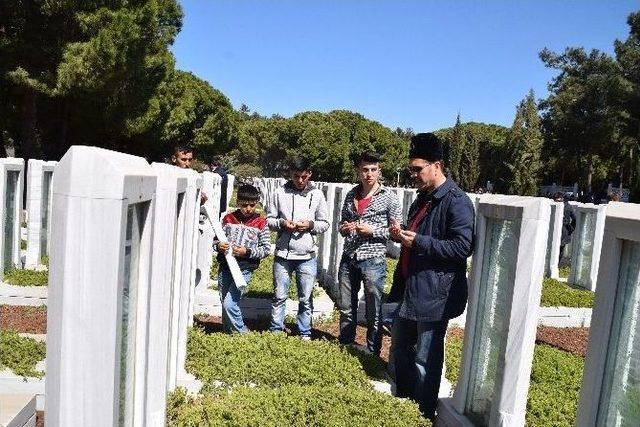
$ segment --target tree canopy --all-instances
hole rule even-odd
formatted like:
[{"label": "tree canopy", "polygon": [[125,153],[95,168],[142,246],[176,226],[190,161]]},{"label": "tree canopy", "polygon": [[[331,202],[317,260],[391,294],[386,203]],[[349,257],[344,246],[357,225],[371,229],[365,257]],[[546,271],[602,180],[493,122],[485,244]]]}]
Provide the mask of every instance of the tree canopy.
[{"label": "tree canopy", "polygon": [[[17,156],[28,158],[59,159],[72,144],[93,145],[135,154],[157,161],[166,159],[175,145],[194,145],[197,155],[206,162],[219,155],[232,171],[244,175],[280,176],[290,155],[305,155],[311,160],[315,180],[350,181],[355,179],[352,157],[369,148],[382,154],[386,182],[395,182],[407,159],[408,143],[414,132],[411,128],[392,130],[353,111],[337,110],[328,112],[306,111],[287,118],[277,114],[265,118],[243,104],[236,110],[223,92],[191,73],[176,69],[170,48],[182,26],[182,11],[177,0],[67,0],[45,1],[6,0],[0,4],[0,139],[0,156],[6,156],[5,148],[13,145]],[[569,47],[558,53],[543,48],[539,56],[545,66],[558,72],[548,85],[549,95],[537,101],[532,92],[518,105],[511,130],[499,125],[463,121],[459,114],[453,127],[434,131],[443,138],[446,150],[445,164],[463,189],[470,191],[491,182],[495,191],[534,195],[541,183],[571,184],[577,181],[583,189],[600,190],[610,181],[640,193],[640,11],[628,16],[629,37],[614,42],[615,56],[581,47]]]}]

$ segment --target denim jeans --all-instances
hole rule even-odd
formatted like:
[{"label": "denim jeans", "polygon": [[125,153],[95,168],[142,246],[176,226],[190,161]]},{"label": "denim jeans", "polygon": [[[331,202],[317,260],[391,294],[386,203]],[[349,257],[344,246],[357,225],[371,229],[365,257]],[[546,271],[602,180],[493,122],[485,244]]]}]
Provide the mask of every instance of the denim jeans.
[{"label": "denim jeans", "polygon": [[353,344],[356,334],[358,299],[358,294],[362,281],[364,285],[365,307],[367,326],[367,332],[366,337],[368,350],[374,354],[379,355],[381,346],[382,334],[382,318],[381,320],[383,290],[386,276],[386,265],[385,258],[377,257],[358,261],[343,255],[339,269],[340,302],[338,307],[340,311],[340,332],[339,341],[343,344]]},{"label": "denim jeans", "polygon": [[274,257],[273,271],[275,294],[272,303],[271,323],[270,328],[271,331],[284,331],[284,321],[286,309],[286,302],[292,273],[296,272],[296,280],[298,299],[299,303],[298,308],[297,322],[300,336],[311,337],[312,317],[313,307],[312,294],[317,272],[317,259],[314,257],[307,260],[289,260],[279,257]]},{"label": "denim jeans", "polygon": [[[218,277],[218,284],[222,306],[222,317],[223,331],[227,333],[245,333],[250,330],[245,326],[239,304],[240,300],[245,291],[238,288],[233,280],[230,270],[224,267],[220,269]],[[253,272],[249,270],[242,270],[243,277],[248,284],[250,280]]]},{"label": "denim jeans", "polygon": [[392,341],[390,353],[390,369],[396,385],[396,397],[407,397],[417,402],[424,416],[433,419],[438,401],[438,396],[444,360],[444,341],[448,320],[429,322],[415,321],[400,317],[394,320],[392,331]]}]

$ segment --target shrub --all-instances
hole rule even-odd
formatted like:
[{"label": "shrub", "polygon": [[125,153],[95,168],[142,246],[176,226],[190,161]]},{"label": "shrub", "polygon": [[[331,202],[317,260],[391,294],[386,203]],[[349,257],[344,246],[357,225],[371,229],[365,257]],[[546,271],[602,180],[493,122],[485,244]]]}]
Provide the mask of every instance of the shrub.
[{"label": "shrub", "polygon": [[[254,271],[246,293],[243,297],[254,298],[270,299],[274,296],[273,277],[273,256],[269,256],[262,260],[258,268]],[[294,272],[288,292],[288,299],[297,300],[297,291]],[[210,275],[212,279],[217,280],[218,276],[218,264],[214,254]],[[314,289],[314,297],[318,294],[317,289]],[[212,286],[213,289],[218,289],[218,286]]]},{"label": "shrub", "polygon": [[559,267],[559,277],[564,278],[568,278],[570,274],[570,266],[561,266],[563,267]]},{"label": "shrub", "polygon": [[45,343],[37,341],[31,338],[21,337],[14,331],[8,330],[0,331],[0,369],[8,368],[16,374],[25,377],[35,377],[42,378],[43,372],[35,370],[36,364],[45,357],[46,347]]},{"label": "shrub", "polygon": [[330,426],[360,426],[427,427],[432,424],[420,415],[417,405],[407,400],[401,400],[385,394],[352,387],[327,386],[322,388],[296,385],[290,385],[275,389],[253,388],[240,387],[228,392],[224,390],[198,399],[187,397],[183,390],[179,389],[171,394],[168,401],[167,424],[172,427],[205,426],[251,427],[256,426],[266,427],[287,426],[297,427]]},{"label": "shrub", "polygon": [[218,333],[208,335],[198,329],[191,329],[187,346],[187,370],[205,383],[205,390],[211,387],[215,381],[231,386],[248,385],[279,387],[291,384],[325,386],[350,386],[371,389],[370,383],[357,358],[340,347],[325,340],[307,342],[283,334],[265,333],[253,333],[242,335],[230,335]]},{"label": "shrub", "polygon": [[526,422],[528,426],[574,426],[576,418],[578,399],[584,365],[584,358],[546,345],[536,345],[531,376],[531,382],[528,396]]},{"label": "shrub", "polygon": [[448,335],[446,339],[445,352],[445,358],[446,368],[445,377],[454,385],[457,383],[461,361],[463,342],[461,338],[457,336]]},{"label": "shrub", "polygon": [[573,288],[564,283],[554,279],[549,278],[545,278],[543,282],[541,302],[541,306],[550,307],[562,306],[565,307],[579,307],[592,308],[594,304],[595,293],[591,291]]},{"label": "shrub", "polygon": [[8,284],[20,286],[46,286],[48,282],[48,271],[41,271],[16,269],[12,269],[6,272],[5,272],[3,281]]},{"label": "shrub", "polygon": [[386,258],[386,276],[384,289],[384,293],[386,296],[390,292],[393,280],[393,276],[394,272],[397,267],[398,263],[398,259]]}]

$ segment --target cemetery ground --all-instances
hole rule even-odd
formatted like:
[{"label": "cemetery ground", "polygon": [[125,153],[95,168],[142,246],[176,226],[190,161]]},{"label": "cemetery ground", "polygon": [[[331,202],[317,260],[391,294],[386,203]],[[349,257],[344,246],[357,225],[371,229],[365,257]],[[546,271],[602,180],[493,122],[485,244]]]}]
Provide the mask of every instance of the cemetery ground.
[{"label": "cemetery ground", "polygon": [[[279,420],[308,410],[315,418],[302,419],[301,425],[328,425],[340,423],[340,418],[321,418],[316,413],[337,413],[321,409],[341,405],[345,406],[341,416],[348,417],[353,425],[354,413],[349,412],[348,406],[356,410],[364,408],[362,402],[369,402],[377,408],[362,415],[362,425],[370,424],[372,420],[389,419],[395,425],[428,425],[415,416],[417,407],[373,392],[368,381],[388,381],[387,367],[390,337],[385,335],[380,359],[353,348],[342,348],[337,342],[339,331],[338,313],[334,312],[329,318],[315,322],[312,335],[314,341],[307,343],[297,340],[295,318],[287,317],[286,326],[292,337],[276,336],[265,332],[268,328],[268,319],[246,320],[253,333],[246,337],[223,335],[220,317],[199,314],[195,316],[195,327],[189,334],[187,370],[206,384],[199,398],[188,397],[183,390],[172,393],[168,403],[168,424],[178,426],[197,425],[197,420],[233,417],[227,425],[249,425],[260,418],[262,425],[269,425],[268,419]],[[527,409],[527,426],[574,425],[589,328],[556,328],[540,326],[538,330]],[[45,355],[44,343],[31,339],[30,334],[46,334],[46,307],[2,305],[0,309],[0,324],[2,347],[1,370],[9,369],[19,376],[41,377],[44,373],[36,368]],[[547,278],[543,283],[541,306],[593,307],[593,292],[571,288],[564,282]],[[450,327],[447,338],[446,378],[455,385],[461,357],[463,329]],[[247,297],[270,299],[273,293],[271,274],[273,260],[269,257],[261,263],[250,284]],[[5,277],[4,282],[22,286],[46,286],[47,271],[12,270]],[[348,383],[348,387],[323,384],[319,386],[315,381],[323,381],[336,370],[350,372],[354,376],[339,380]],[[365,327],[358,325],[356,342],[360,347],[365,345]],[[288,408],[272,415],[265,408],[273,405]],[[388,271],[393,272],[398,261],[388,258]],[[274,375],[276,366],[287,366],[287,372]],[[391,273],[385,284],[385,295],[391,285]],[[290,286],[289,297],[295,299],[295,286]],[[210,276],[216,278],[217,266],[214,262]],[[302,402],[310,402],[313,396],[315,400],[312,409]],[[233,413],[243,414],[241,418],[234,418]],[[234,393],[227,393],[233,383]],[[279,382],[268,379],[279,376]]]},{"label": "cemetery ground", "polygon": [[[336,312],[330,318],[314,323],[312,343],[297,340],[294,319],[287,319],[287,330],[293,335],[289,337],[267,333],[268,319],[247,320],[247,324],[254,333],[245,336],[229,336],[221,333],[221,321],[219,317],[196,315],[196,327],[189,333],[187,369],[206,384],[203,395],[198,399],[188,397],[182,390],[172,394],[168,403],[169,425],[181,426],[196,425],[203,419],[218,420],[230,418],[227,425],[250,425],[259,418],[262,425],[270,425],[269,421],[307,411],[316,418],[300,418],[301,425],[340,425],[340,418],[321,418],[318,413],[342,414],[346,417],[353,417],[348,408],[362,413],[366,403],[377,410],[364,411],[369,420],[390,419],[390,425],[420,425],[415,416],[415,407],[405,402],[401,405],[396,400],[372,391],[368,379],[385,381],[390,337],[384,336],[382,358],[378,359],[355,349],[344,349],[336,343],[339,330],[338,317]],[[588,333],[588,328],[557,328],[539,327],[532,371],[527,412],[527,426],[570,425],[574,423]],[[0,319],[3,343],[2,364],[20,375],[38,375],[34,366],[44,355],[44,346],[28,338],[19,337],[17,333],[46,333],[46,307],[2,306]],[[455,384],[461,356],[463,329],[451,327],[447,337],[446,378]],[[360,346],[365,344],[365,327],[358,326],[356,341]],[[326,385],[326,381],[349,384],[345,386]],[[322,411],[328,407],[335,408],[339,404],[341,411]],[[277,413],[270,413],[269,407],[281,408]],[[351,421],[350,425],[367,425],[364,417],[361,424]],[[231,383],[235,386],[232,394],[227,392]],[[304,402],[315,402],[303,407]]]}]

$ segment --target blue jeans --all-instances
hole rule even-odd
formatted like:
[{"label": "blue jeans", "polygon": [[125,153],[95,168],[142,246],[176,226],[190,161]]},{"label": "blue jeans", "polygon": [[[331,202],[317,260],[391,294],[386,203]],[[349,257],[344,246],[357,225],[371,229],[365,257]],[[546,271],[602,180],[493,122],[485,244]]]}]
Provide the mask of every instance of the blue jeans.
[{"label": "blue jeans", "polygon": [[272,301],[272,307],[270,331],[284,331],[284,321],[286,309],[286,302],[292,273],[296,272],[296,281],[298,298],[299,302],[297,320],[300,335],[310,337],[311,335],[313,304],[312,298],[312,294],[317,272],[317,261],[315,257],[308,260],[289,260],[279,257],[275,257],[273,266],[274,288],[274,297]]},{"label": "blue jeans", "polygon": [[366,337],[368,350],[374,354],[379,355],[381,347],[382,333],[382,324],[381,320],[383,291],[386,274],[386,265],[385,258],[380,257],[367,259],[358,261],[343,255],[339,269],[340,302],[338,307],[340,311],[340,332],[339,341],[343,344],[353,344],[356,334],[358,299],[358,294],[362,281],[364,285],[365,307],[367,326],[367,332]]},{"label": "blue jeans", "polygon": [[[238,288],[233,280],[230,270],[221,266],[218,277],[218,284],[222,306],[222,317],[223,331],[227,333],[245,333],[250,330],[245,326],[239,304],[240,300],[245,291]],[[242,270],[243,277],[248,284],[250,280],[253,272],[249,270]]]},{"label": "blue jeans", "polygon": [[438,401],[438,396],[444,360],[444,341],[448,320],[430,322],[409,320],[398,316],[394,322],[392,330],[392,342],[390,352],[390,369],[396,385],[396,397],[409,397],[418,403],[421,411],[426,418],[433,418]]}]

